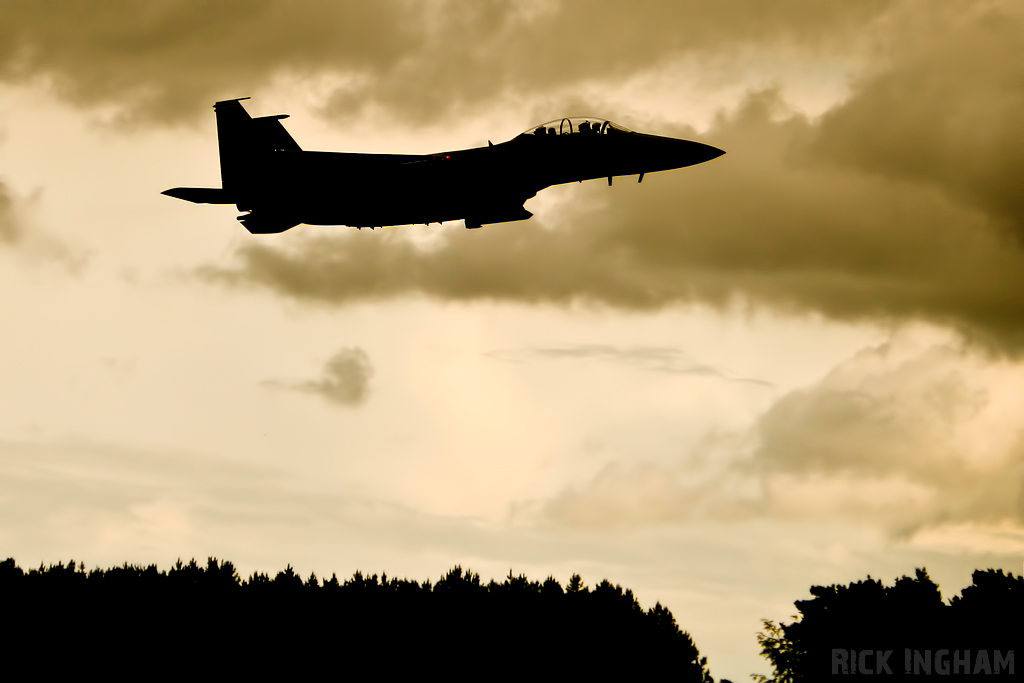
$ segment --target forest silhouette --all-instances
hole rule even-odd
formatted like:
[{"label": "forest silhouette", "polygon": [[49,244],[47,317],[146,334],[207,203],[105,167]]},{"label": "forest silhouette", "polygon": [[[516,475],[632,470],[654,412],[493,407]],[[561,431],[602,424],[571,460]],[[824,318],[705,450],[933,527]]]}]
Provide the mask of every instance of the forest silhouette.
[{"label": "forest silhouette", "polygon": [[62,663],[72,672],[101,671],[121,675],[190,675],[197,673],[236,676],[353,675],[380,678],[437,673],[482,679],[566,677],[631,678],[661,675],[685,682],[712,683],[706,664],[689,635],[681,631],[670,611],[659,603],[644,611],[630,590],[605,580],[590,589],[574,574],[564,588],[553,576],[540,583],[510,572],[503,582],[482,582],[479,575],[456,566],[434,583],[356,573],[348,580],[301,578],[290,565],[274,577],[258,572],[243,581],[231,562],[209,558],[206,564],[178,562],[167,571],[133,565],[89,570],[74,561],[23,571],[12,558],[0,563],[0,599],[3,605],[2,636],[9,671],[15,661],[30,664],[28,671],[42,673]]},{"label": "forest silhouette", "polygon": [[[168,570],[131,565],[89,570],[74,561],[23,571],[12,558],[0,563],[0,642],[5,653],[5,673],[102,672],[114,675],[170,677],[196,674],[253,677],[318,675],[389,678],[430,673],[491,679],[616,678],[664,677],[685,682],[714,683],[706,660],[669,610],[659,603],[644,611],[631,591],[604,580],[590,589],[576,573],[564,587],[552,576],[541,582],[510,572],[503,582],[483,582],[478,574],[456,566],[433,583],[354,572],[351,578],[321,580],[313,573],[304,581],[290,565],[273,576],[257,572],[242,580],[232,562],[209,558],[205,564],[179,561]],[[831,679],[835,649],[892,653],[887,662],[893,676],[929,680],[940,673],[905,675],[904,652],[971,651],[1007,656],[1024,636],[1024,578],[992,569],[974,571],[972,584],[946,603],[925,569],[917,569],[914,578],[903,576],[889,586],[871,578],[846,585],[811,586],[811,599],[797,601],[792,624],[765,620],[757,640],[774,670],[771,677],[754,675],[762,683],[793,683]],[[981,680],[961,673],[955,680]]]}]

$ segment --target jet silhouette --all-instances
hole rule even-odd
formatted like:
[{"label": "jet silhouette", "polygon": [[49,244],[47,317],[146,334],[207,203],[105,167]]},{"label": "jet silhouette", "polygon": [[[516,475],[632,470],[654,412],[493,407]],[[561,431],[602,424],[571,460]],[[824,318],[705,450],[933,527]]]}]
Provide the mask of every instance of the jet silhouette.
[{"label": "jet silhouette", "polygon": [[467,228],[531,218],[523,203],[543,189],[558,184],[601,178],[637,174],[641,182],[645,173],[674,169],[705,162],[724,154],[722,150],[698,142],[634,132],[607,120],[591,118],[565,118],[533,127],[509,141],[484,147],[422,155],[378,154],[303,151],[280,122],[287,114],[252,118],[240,103],[242,98],[215,103],[222,181],[222,188],[172,188],[161,193],[195,203],[234,204],[245,213],[237,218],[253,234],[279,233],[300,224],[345,225],[359,228],[411,224],[428,224],[463,219]]}]

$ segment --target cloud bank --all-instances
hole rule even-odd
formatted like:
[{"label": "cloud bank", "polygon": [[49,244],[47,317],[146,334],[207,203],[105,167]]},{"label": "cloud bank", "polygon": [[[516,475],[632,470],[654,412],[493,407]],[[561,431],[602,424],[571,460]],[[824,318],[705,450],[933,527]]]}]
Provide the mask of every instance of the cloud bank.
[{"label": "cloud bank", "polygon": [[781,397],[746,433],[712,435],[672,464],[612,462],[583,486],[568,488],[541,504],[540,517],[556,524],[589,527],[680,523],[698,518],[728,520],[776,518],[802,520],[837,518],[880,526],[894,537],[906,538],[943,528],[1016,529],[1019,540],[1024,541],[1024,434],[1019,425],[1019,388],[1024,379],[1021,367],[990,363],[947,344],[915,345],[904,339],[861,351],[813,385]]},{"label": "cloud bank", "polygon": [[326,2],[281,3],[264,0],[212,4],[195,0],[150,3],[139,0],[116,0],[99,4],[3,2],[0,9],[10,20],[0,27],[0,80],[11,82],[43,81],[71,102],[88,106],[115,105],[125,119],[139,122],[176,122],[208,114],[208,106],[216,100],[252,94],[283,76],[328,82],[324,113],[344,118],[373,109],[410,122],[437,122],[458,108],[487,105],[502,97],[551,94],[584,81],[620,80],[688,54],[712,51],[731,52],[743,45],[783,45],[821,51],[845,49],[884,12],[884,6],[826,0],[812,3],[785,0],[767,5],[751,0],[732,0],[711,5],[693,1],[640,0],[627,8],[610,0],[546,2],[470,2],[457,0],[429,3],[389,0],[358,4]]}]

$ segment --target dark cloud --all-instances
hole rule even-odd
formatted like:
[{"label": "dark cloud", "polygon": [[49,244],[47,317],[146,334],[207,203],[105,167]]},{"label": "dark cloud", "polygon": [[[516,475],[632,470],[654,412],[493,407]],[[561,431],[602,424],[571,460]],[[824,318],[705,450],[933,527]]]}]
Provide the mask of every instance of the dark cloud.
[{"label": "dark cloud", "polygon": [[271,380],[263,384],[268,387],[312,393],[319,395],[333,403],[345,406],[356,406],[362,404],[369,396],[369,382],[374,371],[368,356],[361,348],[342,348],[325,363],[322,378],[317,380],[295,381]]},{"label": "dark cloud", "polygon": [[626,6],[610,0],[547,2],[456,1],[425,3],[395,0],[368,3],[235,1],[212,4],[198,0],[151,3],[140,0],[115,0],[103,3],[9,2],[0,5],[7,20],[0,29],[0,78],[12,83],[43,79],[73,103],[118,105],[127,119],[174,121],[197,115],[214,100],[252,94],[284,74],[305,77],[338,76],[341,83],[327,99],[326,112],[344,118],[371,106],[410,121],[439,121],[456,107],[492,102],[499,97],[543,94],[585,81],[620,79],[686,53],[709,50],[727,52],[749,44],[799,46],[820,52],[853,42],[859,30],[885,12],[885,3],[781,0],[767,5],[756,0],[732,0],[711,5],[694,1],[639,0]]},{"label": "dark cloud", "polygon": [[47,81],[66,99],[82,105],[118,104],[125,118],[173,121],[205,113],[214,100],[249,95],[282,74],[315,75],[322,73],[369,74],[385,69],[422,44],[422,12],[415,3],[396,2],[350,3],[315,2],[286,3],[261,0],[214,3],[192,0],[152,3],[136,0],[115,0],[106,3],[4,2],[1,10],[7,19],[0,28],[0,77],[9,82]]},{"label": "dark cloud", "polygon": [[[1019,130],[1024,116],[1024,62],[1019,55],[1024,32],[1024,17],[1018,8],[1000,9],[997,4],[932,22],[924,38],[911,32],[908,40],[895,44],[891,68],[860,82],[848,103],[831,111],[824,118],[811,152],[819,159],[898,180],[916,181],[961,198],[1009,224],[1024,244],[1024,139]],[[949,15],[949,6],[937,14]]]},{"label": "dark cloud", "polygon": [[762,380],[737,376],[727,370],[693,360],[680,349],[668,347],[632,347],[626,348],[597,344],[577,344],[573,345],[535,347],[527,349],[496,351],[487,354],[496,359],[516,362],[527,360],[543,359],[610,362],[641,370],[670,374],[712,377],[729,381],[749,383],[770,387],[774,385]]},{"label": "dark cloud", "polygon": [[432,15],[433,22],[420,51],[395,61],[371,79],[335,91],[325,108],[329,116],[348,117],[369,106],[378,106],[394,116],[413,121],[438,120],[456,107],[538,97],[573,89],[589,82],[616,83],[690,54],[729,53],[753,45],[804,49],[816,53],[851,51],[858,31],[871,24],[885,9],[879,4],[861,3],[784,1],[768,5],[750,0],[731,0],[711,5],[690,0],[641,0],[624,5],[613,0],[564,0],[560,2],[513,3],[503,2],[450,2],[440,4]]}]

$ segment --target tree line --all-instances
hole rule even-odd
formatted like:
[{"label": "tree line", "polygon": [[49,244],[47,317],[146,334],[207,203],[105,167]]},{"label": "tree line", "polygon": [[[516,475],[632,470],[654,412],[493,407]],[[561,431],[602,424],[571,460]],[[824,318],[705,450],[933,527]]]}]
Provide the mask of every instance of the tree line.
[{"label": "tree line", "polygon": [[633,678],[658,674],[693,683],[713,683],[705,660],[669,610],[659,603],[644,611],[631,591],[605,580],[590,588],[575,574],[564,587],[551,576],[541,582],[510,572],[503,582],[483,582],[478,574],[456,566],[435,582],[356,573],[348,579],[301,578],[290,565],[272,577],[259,571],[242,580],[232,562],[209,558],[205,564],[179,561],[168,570],[133,565],[89,570],[74,561],[23,571],[12,558],[0,563],[0,599],[2,606],[0,642],[27,662],[53,661],[53,655],[97,667],[102,662],[123,674],[148,673],[155,662],[183,674],[201,665],[225,675],[287,675],[326,671],[383,678],[439,672],[477,678],[584,676]]},{"label": "tree line", "polygon": [[[434,673],[481,678],[636,678],[657,675],[687,682],[713,683],[706,659],[661,603],[644,610],[630,590],[604,580],[591,588],[575,573],[564,587],[553,577],[537,582],[511,572],[502,582],[483,582],[478,574],[456,566],[433,583],[355,572],[349,579],[300,577],[290,565],[273,576],[256,572],[243,580],[231,562],[209,558],[205,564],[179,561],[168,570],[133,565],[89,570],[74,561],[23,571],[12,558],[0,563],[0,643],[8,670],[22,663],[32,672],[73,663],[73,671],[98,670],[129,675],[188,674],[201,665],[206,672],[242,676],[352,675],[386,678]],[[811,599],[797,601],[792,623],[765,621],[757,639],[773,670],[772,676],[752,676],[762,683],[795,683],[829,679],[838,674],[881,674],[920,679],[950,675],[955,680],[989,680],[988,675],[1015,676],[1014,650],[1024,634],[1024,578],[992,569],[974,571],[971,584],[946,603],[925,569],[887,585],[870,577],[847,585],[811,586]]]}]

